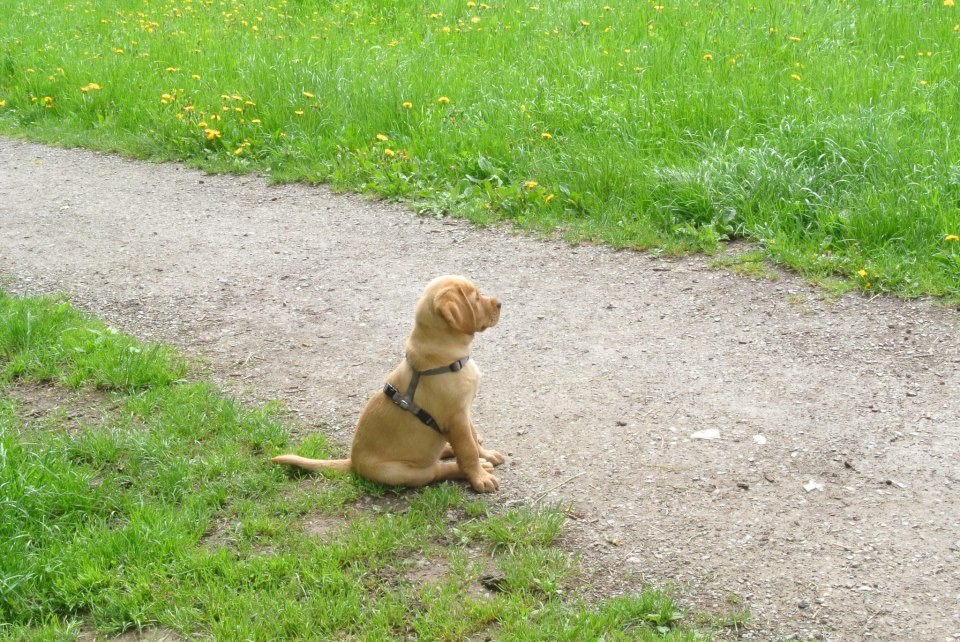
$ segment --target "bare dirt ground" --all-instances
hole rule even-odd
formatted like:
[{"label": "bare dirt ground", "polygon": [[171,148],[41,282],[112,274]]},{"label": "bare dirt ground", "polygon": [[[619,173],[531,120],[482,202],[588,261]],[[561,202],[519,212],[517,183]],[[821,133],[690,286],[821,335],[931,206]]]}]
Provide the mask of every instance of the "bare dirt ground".
[{"label": "bare dirt ground", "polygon": [[301,185],[270,186],[258,177],[211,176],[179,166],[131,162],[114,156],[0,140],[0,286],[21,294],[66,292],[73,303],[144,339],[167,341],[206,359],[224,383],[248,397],[281,399],[300,416],[303,431],[324,430],[345,446],[360,406],[401,356],[415,301],[426,280],[443,273],[464,273],[504,302],[502,322],[473,342],[484,375],[475,415],[488,444],[509,455],[495,502],[563,501],[573,505],[566,545],[584,552],[585,592],[627,592],[642,585],[675,585],[685,606],[710,612],[727,612],[739,598],[753,616],[744,639],[960,640],[960,313],[931,304],[849,295],[831,301],[792,275],[757,281],[710,269],[707,258],[668,260],[600,247],[571,247],[453,221],[419,217],[404,208]]}]

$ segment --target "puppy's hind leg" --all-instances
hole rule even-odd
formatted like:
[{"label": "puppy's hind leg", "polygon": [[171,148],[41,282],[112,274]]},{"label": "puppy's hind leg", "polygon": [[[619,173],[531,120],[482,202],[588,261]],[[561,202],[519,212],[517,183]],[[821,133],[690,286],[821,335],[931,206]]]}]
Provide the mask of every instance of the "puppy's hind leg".
[{"label": "puppy's hind leg", "polygon": [[[466,475],[455,461],[438,461],[428,467],[417,467],[405,462],[395,461],[386,461],[371,465],[357,467],[357,473],[368,479],[388,485],[417,487],[426,485],[437,481],[467,479]],[[492,465],[486,462],[481,462],[484,470],[492,470]]]},{"label": "puppy's hind leg", "polygon": [[[482,447],[478,447],[478,451],[482,459],[490,462],[494,466],[498,466],[503,463],[504,463],[505,459],[503,455],[497,451],[484,449]],[[440,455],[440,459],[447,459],[457,456],[451,445],[447,444]]]}]

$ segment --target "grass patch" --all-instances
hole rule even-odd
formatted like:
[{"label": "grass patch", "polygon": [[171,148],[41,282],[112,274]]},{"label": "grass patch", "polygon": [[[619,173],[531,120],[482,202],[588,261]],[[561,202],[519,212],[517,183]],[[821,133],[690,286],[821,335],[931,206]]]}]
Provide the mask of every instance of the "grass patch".
[{"label": "grass patch", "polygon": [[108,149],[151,159],[181,159],[211,171],[260,172],[279,180],[315,181],[414,203],[421,210],[465,216],[479,222],[508,221],[522,228],[662,252],[713,251],[727,238],[750,238],[769,260],[797,269],[815,281],[838,277],[865,291],[960,298],[960,148],[950,143],[960,136],[960,7],[941,1],[925,3],[815,0],[805,3],[710,2],[663,4],[654,2],[480,3],[450,0],[407,6],[374,2],[108,0],[88,5],[46,0],[4,0],[0,36],[0,132],[44,141]]},{"label": "grass patch", "polygon": [[[450,482],[415,491],[391,489],[348,475],[321,477],[293,475],[269,462],[269,455],[285,449],[290,434],[279,405],[247,408],[206,382],[192,379],[182,359],[166,347],[142,345],[55,299],[0,296],[0,640],[71,640],[91,633],[109,637],[133,630],[152,630],[183,639],[388,639],[459,640],[487,636],[515,640],[700,640],[710,637],[685,626],[674,600],[656,590],[589,604],[576,595],[581,576],[576,556],[554,545],[565,520],[561,509],[501,508]],[[308,448],[319,454],[331,449],[321,435],[312,435]]]},{"label": "grass patch", "polygon": [[720,269],[725,269],[729,271],[749,278],[776,281],[779,277],[776,271],[769,267],[765,255],[759,251],[753,250],[734,254],[727,254],[715,257],[709,263],[711,268]]}]

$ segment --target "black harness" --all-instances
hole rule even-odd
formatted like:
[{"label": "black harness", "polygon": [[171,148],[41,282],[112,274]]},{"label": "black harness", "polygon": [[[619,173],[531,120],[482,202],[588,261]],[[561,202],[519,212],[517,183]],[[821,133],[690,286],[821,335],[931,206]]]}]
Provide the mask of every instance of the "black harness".
[{"label": "black harness", "polygon": [[442,429],[433,417],[426,411],[414,403],[414,397],[421,376],[431,376],[459,372],[470,358],[468,355],[446,366],[422,371],[418,371],[411,366],[413,373],[407,393],[403,394],[392,384],[386,383],[383,388],[384,393],[399,407],[414,414],[421,422],[436,431],[442,433]]}]

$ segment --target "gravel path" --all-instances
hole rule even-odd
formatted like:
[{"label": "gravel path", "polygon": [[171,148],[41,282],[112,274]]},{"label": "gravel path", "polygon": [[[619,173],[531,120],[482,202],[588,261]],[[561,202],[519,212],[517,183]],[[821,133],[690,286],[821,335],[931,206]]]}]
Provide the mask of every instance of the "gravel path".
[{"label": "gravel path", "polygon": [[740,601],[753,615],[745,639],[960,640],[960,313],[934,305],[852,295],[830,301],[792,275],[757,281],[710,269],[707,259],[668,260],[600,247],[571,247],[450,220],[419,218],[404,208],[301,185],[270,186],[258,177],[211,176],[173,164],[151,164],[0,139],[0,286],[17,293],[66,292],[77,305],[142,338],[167,341],[205,358],[229,389],[258,399],[279,398],[300,415],[303,431],[326,430],[337,443],[347,444],[358,409],[400,357],[417,296],[428,279],[443,273],[464,273],[504,303],[502,321],[473,343],[484,374],[475,415],[488,444],[508,454],[496,502],[563,501],[573,506],[567,545],[584,551],[584,592],[608,594],[644,584],[676,586],[684,604],[699,610],[728,612]]}]

